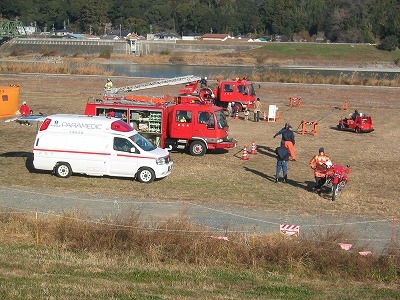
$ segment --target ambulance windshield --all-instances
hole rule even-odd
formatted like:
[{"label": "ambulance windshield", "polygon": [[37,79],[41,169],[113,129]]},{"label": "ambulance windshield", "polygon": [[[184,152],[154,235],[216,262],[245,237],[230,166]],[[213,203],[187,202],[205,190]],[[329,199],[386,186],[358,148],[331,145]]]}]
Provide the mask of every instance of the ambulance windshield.
[{"label": "ambulance windshield", "polygon": [[156,146],[140,134],[136,134],[130,137],[130,139],[137,145],[142,149],[145,151],[151,151],[157,148]]},{"label": "ambulance windshield", "polygon": [[221,110],[217,111],[216,111],[215,115],[217,120],[218,128],[221,129],[228,127],[228,125],[226,117],[223,111]]}]

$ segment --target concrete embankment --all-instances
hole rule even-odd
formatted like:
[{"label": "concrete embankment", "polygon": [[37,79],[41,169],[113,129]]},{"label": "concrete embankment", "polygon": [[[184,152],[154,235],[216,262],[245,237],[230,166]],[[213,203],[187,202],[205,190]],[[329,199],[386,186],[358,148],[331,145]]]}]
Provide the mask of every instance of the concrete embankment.
[{"label": "concrete embankment", "polygon": [[2,45],[2,52],[41,53],[45,52],[50,53],[73,55],[81,54],[90,55],[98,55],[107,51],[114,54],[124,54],[141,55],[165,53],[198,53],[221,52],[229,52],[249,50],[260,47],[258,43],[228,44],[221,44],[187,43],[179,43],[175,41],[136,41],[114,40],[90,40],[62,38],[15,38]]}]

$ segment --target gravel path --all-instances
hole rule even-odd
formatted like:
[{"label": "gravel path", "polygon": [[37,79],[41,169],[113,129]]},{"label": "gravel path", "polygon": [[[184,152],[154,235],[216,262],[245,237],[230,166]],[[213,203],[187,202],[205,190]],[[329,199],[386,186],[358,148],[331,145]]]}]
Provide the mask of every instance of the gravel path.
[{"label": "gravel path", "polygon": [[36,213],[36,210],[41,215],[58,215],[65,211],[70,211],[74,209],[88,212],[94,219],[123,213],[129,211],[139,212],[141,222],[160,222],[169,218],[185,218],[195,224],[205,226],[211,231],[221,235],[231,231],[242,232],[249,235],[254,234],[279,233],[281,224],[300,225],[300,236],[312,238],[314,232],[333,230],[337,232],[351,232],[357,242],[341,241],[343,243],[351,243],[361,251],[371,251],[376,254],[384,254],[388,250],[392,236],[391,228],[393,221],[389,219],[371,219],[349,216],[335,217],[328,215],[286,214],[276,211],[262,210],[239,205],[222,205],[202,204],[189,201],[161,201],[145,199],[119,198],[121,197],[106,198],[90,195],[63,195],[50,191],[37,191],[19,187],[0,187],[0,205],[6,209]]}]

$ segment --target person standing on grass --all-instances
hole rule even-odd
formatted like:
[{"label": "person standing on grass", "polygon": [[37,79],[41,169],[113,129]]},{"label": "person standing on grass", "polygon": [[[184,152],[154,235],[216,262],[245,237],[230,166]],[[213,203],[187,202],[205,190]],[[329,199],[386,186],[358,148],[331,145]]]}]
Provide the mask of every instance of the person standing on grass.
[{"label": "person standing on grass", "polygon": [[325,156],[324,148],[321,147],[318,154],[316,155],[310,160],[309,165],[314,171],[314,176],[316,184],[315,186],[315,190],[318,195],[321,195],[321,190],[322,186],[326,183],[327,165],[327,164],[332,165],[332,162],[330,158],[326,154]]},{"label": "person standing on grass", "polygon": [[287,148],[288,148],[290,155],[291,160],[296,161],[296,155],[294,149],[295,142],[294,133],[291,129],[292,129],[292,127],[289,123],[285,123],[285,124],[284,128],[283,128],[274,135],[274,139],[275,138],[279,135],[282,135],[282,141],[284,141],[286,149]]},{"label": "person standing on grass", "polygon": [[277,156],[276,174],[275,178],[275,182],[279,184],[280,173],[282,169],[283,175],[283,183],[287,183],[287,162],[289,159],[289,153],[288,149],[284,146],[284,141],[281,141],[281,145],[275,149],[275,152]]},{"label": "person standing on grass", "polygon": [[257,98],[254,104],[254,122],[259,122],[260,118],[261,106],[260,98]]}]

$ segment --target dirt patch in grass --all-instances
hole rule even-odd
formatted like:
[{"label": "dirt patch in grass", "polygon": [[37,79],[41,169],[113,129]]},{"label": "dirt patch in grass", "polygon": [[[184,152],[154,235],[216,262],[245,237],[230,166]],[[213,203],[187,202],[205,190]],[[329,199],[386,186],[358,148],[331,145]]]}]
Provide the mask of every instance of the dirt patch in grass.
[{"label": "dirt patch in grass", "polygon": [[[258,208],[308,212],[392,216],[400,210],[398,199],[400,188],[396,183],[400,176],[399,169],[396,165],[400,156],[399,143],[400,130],[397,122],[399,115],[398,97],[400,88],[260,83],[258,94],[262,101],[263,111],[267,110],[269,104],[277,104],[282,117],[279,122],[259,122],[245,121],[241,118],[237,120],[229,120],[231,136],[238,139],[238,147],[232,150],[209,153],[203,157],[196,158],[184,153],[173,152],[172,157],[176,165],[171,176],[148,185],[125,179],[76,176],[63,180],[46,173],[29,173],[23,157],[17,157],[17,153],[31,152],[37,127],[20,126],[16,123],[0,122],[0,131],[2,142],[0,151],[1,185],[51,190],[69,193],[83,193],[114,196],[122,193],[135,199],[188,200],[196,202],[225,203],[238,203]],[[0,85],[17,84],[21,87],[20,102],[27,101],[35,113],[42,112],[46,114],[63,113],[83,113],[87,99],[91,97],[100,97],[106,78],[102,76],[28,75],[0,75]],[[309,191],[314,179],[308,162],[320,147],[324,147],[334,162],[351,165],[350,182],[336,202],[331,202],[327,193],[321,198]],[[272,136],[288,121],[297,131],[302,120],[319,122],[317,136],[296,134],[296,149],[299,159],[289,163],[289,184],[273,183],[276,161],[273,151],[279,144],[279,139]],[[355,108],[373,116],[375,131],[368,134],[357,134],[334,130],[339,118],[352,112]],[[181,86],[169,86],[140,91],[140,95],[150,96],[175,95]],[[123,86],[151,81],[144,78],[113,77],[114,86]],[[241,147],[248,146],[253,142],[257,144],[258,155],[251,155],[248,161],[241,160]],[[288,105],[290,96],[302,97],[303,106],[291,108]],[[339,110],[345,100],[349,101],[350,111]]]}]

